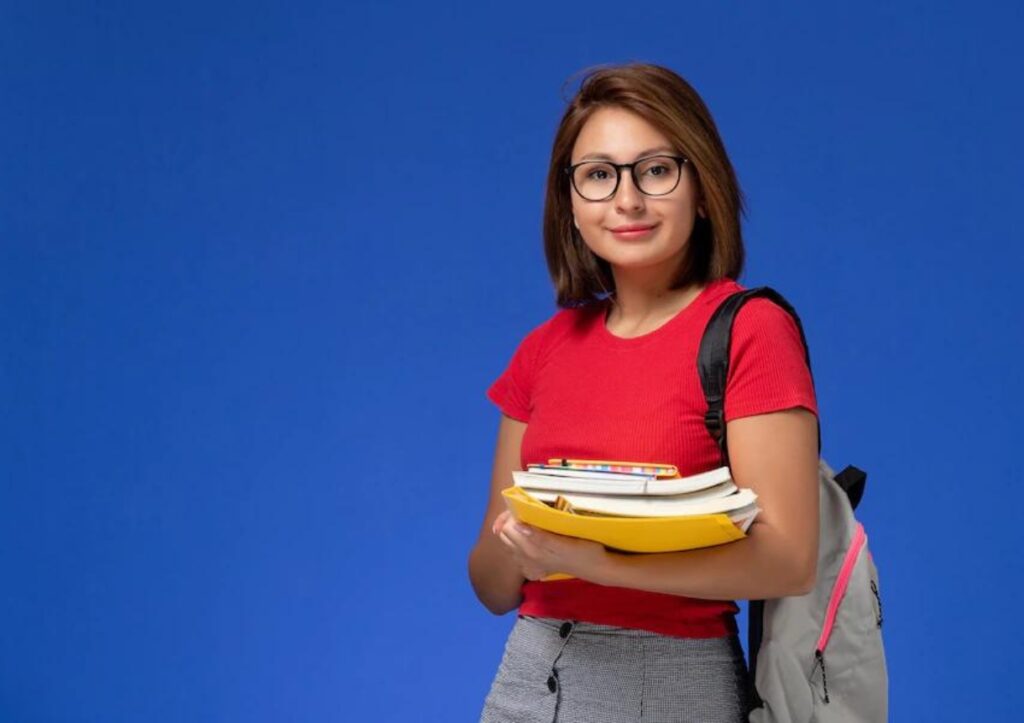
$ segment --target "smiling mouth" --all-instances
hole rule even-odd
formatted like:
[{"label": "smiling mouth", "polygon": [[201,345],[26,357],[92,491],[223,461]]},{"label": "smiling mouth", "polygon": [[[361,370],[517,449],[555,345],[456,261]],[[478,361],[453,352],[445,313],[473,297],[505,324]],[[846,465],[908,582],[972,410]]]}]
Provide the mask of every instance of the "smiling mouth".
[{"label": "smiling mouth", "polygon": [[610,228],[611,231],[616,237],[624,239],[632,239],[644,237],[653,231],[658,226],[656,225],[618,231]]}]

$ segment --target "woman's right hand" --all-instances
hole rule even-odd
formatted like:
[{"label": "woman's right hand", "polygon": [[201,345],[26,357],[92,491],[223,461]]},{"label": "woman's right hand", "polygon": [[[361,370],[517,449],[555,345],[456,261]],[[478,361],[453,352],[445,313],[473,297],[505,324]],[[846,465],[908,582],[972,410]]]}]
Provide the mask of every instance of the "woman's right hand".
[{"label": "woman's right hand", "polygon": [[492,526],[492,531],[502,542],[505,546],[507,551],[514,560],[523,577],[529,580],[536,580],[544,577],[544,571],[528,559],[517,553],[518,548],[508,537],[506,528],[516,525],[517,521],[510,510],[505,510],[497,516]]},{"label": "woman's right hand", "polygon": [[502,614],[515,609],[521,601],[521,588],[526,576],[506,545],[500,538],[501,530],[505,525],[516,522],[506,507],[501,491],[513,484],[512,471],[521,469],[520,462],[521,445],[527,424],[503,415],[500,420],[487,506],[479,534],[468,561],[470,581],[479,599],[493,613]]}]

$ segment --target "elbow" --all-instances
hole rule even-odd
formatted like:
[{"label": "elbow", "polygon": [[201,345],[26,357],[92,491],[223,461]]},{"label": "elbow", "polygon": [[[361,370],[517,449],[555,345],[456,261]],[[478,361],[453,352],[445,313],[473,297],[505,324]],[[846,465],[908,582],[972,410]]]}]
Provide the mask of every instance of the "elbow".
[{"label": "elbow", "polygon": [[518,593],[514,594],[509,594],[504,591],[490,589],[486,586],[478,584],[471,579],[471,584],[474,590],[475,595],[482,605],[492,614],[496,616],[502,616],[518,608],[521,601],[521,597]]},{"label": "elbow", "polygon": [[816,530],[812,543],[793,550],[790,558],[790,566],[792,586],[793,590],[789,595],[793,596],[801,596],[809,594],[814,588],[817,582],[818,561],[818,534]]},{"label": "elbow", "polygon": [[796,582],[790,595],[793,596],[802,596],[810,593],[814,588],[817,581],[817,560],[815,559],[809,564],[805,564],[797,568],[795,576]]},{"label": "elbow", "polygon": [[807,595],[814,589],[815,582],[815,578],[813,575],[811,578],[807,579],[801,584],[797,586],[791,594],[791,596],[797,597]]},{"label": "elbow", "polygon": [[482,605],[491,613],[496,616],[501,616],[517,608],[521,601],[521,579],[516,578],[513,585],[503,581],[499,575],[495,575],[493,569],[489,570],[487,561],[480,559],[476,547],[468,559],[468,573],[469,581],[475,595]]},{"label": "elbow", "polygon": [[[811,593],[817,582],[818,551],[816,545],[812,548],[804,546],[781,545],[766,554],[768,564],[758,563],[758,569],[765,571],[763,581],[765,589],[761,591],[763,598],[799,597]],[[767,533],[759,539],[767,540]],[[765,542],[766,547],[771,543]],[[751,539],[757,539],[751,535]]]},{"label": "elbow", "polygon": [[480,599],[486,609],[495,616],[502,616],[516,609],[519,604],[519,600],[488,600],[481,598]]},{"label": "elbow", "polygon": [[810,593],[815,587],[817,580],[817,556],[793,550],[788,550],[779,554],[775,561],[774,568],[775,573],[772,577],[772,593],[767,593],[765,597],[799,597]]}]

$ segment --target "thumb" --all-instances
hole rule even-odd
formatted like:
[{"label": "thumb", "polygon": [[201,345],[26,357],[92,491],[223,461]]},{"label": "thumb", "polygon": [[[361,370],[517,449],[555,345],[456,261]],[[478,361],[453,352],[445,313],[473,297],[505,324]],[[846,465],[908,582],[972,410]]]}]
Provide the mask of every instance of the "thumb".
[{"label": "thumb", "polygon": [[511,513],[507,510],[503,511],[497,516],[492,524],[492,533],[498,534],[500,529],[508,518]]}]

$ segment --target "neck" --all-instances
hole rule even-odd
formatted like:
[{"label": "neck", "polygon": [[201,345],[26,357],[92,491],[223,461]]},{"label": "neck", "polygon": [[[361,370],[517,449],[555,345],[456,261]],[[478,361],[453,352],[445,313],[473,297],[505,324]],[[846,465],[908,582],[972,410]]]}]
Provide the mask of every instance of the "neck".
[{"label": "neck", "polygon": [[615,283],[615,293],[610,297],[611,305],[607,320],[630,325],[641,324],[650,319],[673,314],[688,304],[703,288],[700,284],[692,283],[677,289],[669,288],[677,270],[670,264],[636,269],[624,269],[613,266],[611,270]]}]

